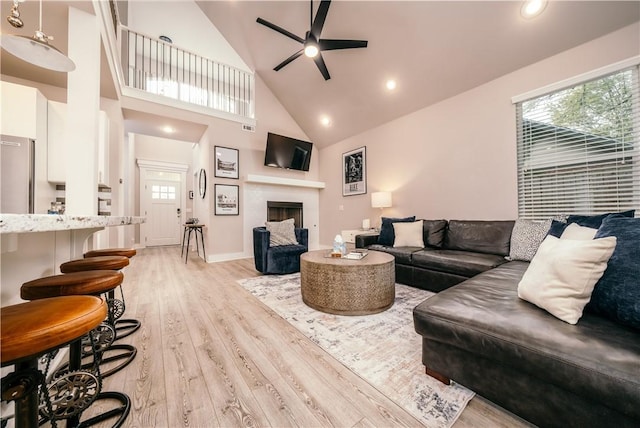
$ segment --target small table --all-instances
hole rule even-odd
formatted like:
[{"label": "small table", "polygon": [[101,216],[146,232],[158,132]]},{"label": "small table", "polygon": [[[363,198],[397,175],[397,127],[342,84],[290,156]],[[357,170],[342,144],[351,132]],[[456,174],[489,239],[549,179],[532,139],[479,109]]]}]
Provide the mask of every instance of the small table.
[{"label": "small table", "polygon": [[395,272],[394,257],[386,253],[374,251],[369,251],[367,256],[359,260],[326,257],[328,250],[322,250],[305,253],[301,255],[301,290],[303,302],[314,309],[328,313],[342,315],[364,315],[378,313],[384,311],[393,305],[395,298]]},{"label": "small table", "polygon": [[198,234],[200,235],[200,239],[203,251],[203,257],[206,262],[206,254],[205,250],[203,234],[203,230],[202,230],[205,225],[201,224],[185,224],[184,227],[183,238],[182,243],[181,258],[184,253],[185,245],[185,239],[186,241],[186,249],[185,264],[187,263],[190,243],[190,239],[192,232],[195,234],[197,255],[198,254],[199,256]]}]

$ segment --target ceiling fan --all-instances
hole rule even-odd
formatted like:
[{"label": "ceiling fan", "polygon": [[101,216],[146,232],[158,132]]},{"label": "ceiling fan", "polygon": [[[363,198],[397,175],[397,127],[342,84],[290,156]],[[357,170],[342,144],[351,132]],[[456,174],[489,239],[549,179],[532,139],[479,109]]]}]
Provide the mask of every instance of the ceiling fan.
[{"label": "ceiling fan", "polygon": [[278,71],[303,54],[313,59],[325,80],[330,80],[330,75],[322,56],[322,51],[358,48],[366,48],[368,41],[358,40],[326,39],[320,38],[331,1],[329,0],[321,0],[314,20],[313,15],[313,0],[311,0],[310,15],[310,30],[307,31],[304,39],[284,29],[261,18],[257,18],[256,22],[274,30],[302,44],[304,47],[286,59],[275,67],[273,71]]}]

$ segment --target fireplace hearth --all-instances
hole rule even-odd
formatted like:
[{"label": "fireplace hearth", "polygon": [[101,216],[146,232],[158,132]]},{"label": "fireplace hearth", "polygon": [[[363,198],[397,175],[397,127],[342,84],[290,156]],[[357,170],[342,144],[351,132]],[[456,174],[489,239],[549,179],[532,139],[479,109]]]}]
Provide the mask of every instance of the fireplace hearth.
[{"label": "fireplace hearth", "polygon": [[299,228],[303,227],[303,202],[289,202],[267,201],[267,221],[280,221],[292,218],[294,219],[295,228]]}]

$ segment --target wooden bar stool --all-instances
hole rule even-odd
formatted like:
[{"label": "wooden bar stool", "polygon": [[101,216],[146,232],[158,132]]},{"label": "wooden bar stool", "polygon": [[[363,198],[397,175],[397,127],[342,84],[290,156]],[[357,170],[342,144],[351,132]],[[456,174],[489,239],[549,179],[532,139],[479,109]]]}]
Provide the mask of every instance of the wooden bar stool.
[{"label": "wooden bar stool", "polygon": [[[24,283],[21,288],[21,298],[25,300],[37,300],[45,298],[74,295],[81,295],[106,296],[122,283],[124,276],[121,272],[110,270],[93,270],[95,271],[78,272],[44,277]],[[94,330],[94,345],[86,337],[82,344],[82,354],[81,359],[86,359],[93,356],[94,347],[100,354],[100,365],[106,369],[101,370],[103,379],[126,367],[136,356],[137,350],[134,346],[126,344],[113,345],[117,335],[113,313],[114,306],[108,304],[108,319]],[[80,365],[83,370],[91,367],[92,362],[85,362]],[[70,363],[61,366],[59,371],[66,370]],[[120,362],[115,366],[113,362]]]},{"label": "wooden bar stool", "polygon": [[98,257],[103,256],[122,256],[126,257],[130,259],[137,254],[136,250],[132,248],[109,248],[107,249],[91,250],[84,253],[84,258]]},{"label": "wooden bar stool", "polygon": [[[80,339],[103,321],[107,313],[107,304],[102,300],[93,296],[67,296],[40,300],[4,307],[0,313],[2,329],[0,335],[1,350],[0,357],[2,367],[15,364],[15,370],[2,379],[2,400],[15,401],[16,427],[21,428],[26,427],[33,428],[38,427],[39,400],[38,387],[44,384],[44,376],[38,368],[38,357]],[[97,394],[101,385],[97,383],[87,389]]]},{"label": "wooden bar stool", "polygon": [[[123,255],[103,256],[88,257],[67,262],[60,265],[61,272],[66,273],[81,272],[95,270],[120,270],[129,265],[129,258]],[[139,321],[134,319],[118,319],[123,315],[126,308],[123,291],[121,286],[121,299],[115,299],[115,292],[110,292],[109,297],[109,304],[115,306],[117,310],[114,310],[114,314],[117,321],[115,322],[116,334],[116,339],[121,339],[128,336],[138,330],[141,325]],[[124,251],[120,249],[117,251]]]}]

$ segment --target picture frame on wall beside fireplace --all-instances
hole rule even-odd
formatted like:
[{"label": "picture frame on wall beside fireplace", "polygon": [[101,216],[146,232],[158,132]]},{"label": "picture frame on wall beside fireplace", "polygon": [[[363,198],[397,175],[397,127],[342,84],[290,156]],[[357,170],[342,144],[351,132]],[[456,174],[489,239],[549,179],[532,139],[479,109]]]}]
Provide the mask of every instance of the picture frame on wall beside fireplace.
[{"label": "picture frame on wall beside fireplace", "polygon": [[239,178],[239,151],[236,149],[218,146],[214,146],[215,158],[215,166],[214,177],[237,179]]},{"label": "picture frame on wall beside fireplace", "polygon": [[215,208],[214,215],[239,215],[239,185],[214,184],[214,202]]},{"label": "picture frame on wall beside fireplace", "polygon": [[366,147],[362,147],[342,154],[342,164],[343,168],[342,175],[342,182],[343,196],[348,196],[366,194]]}]

